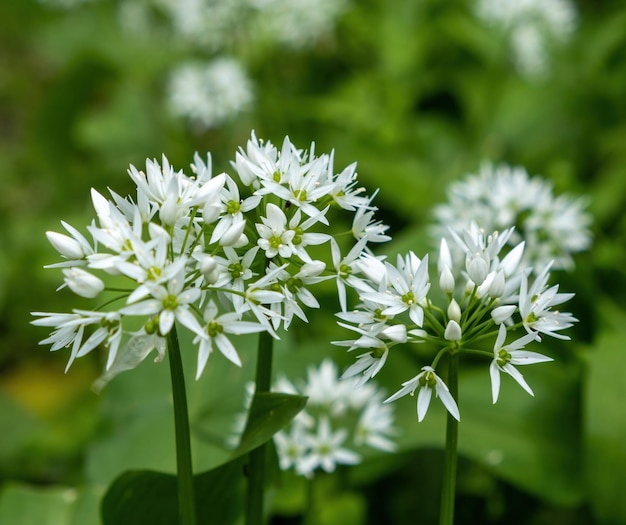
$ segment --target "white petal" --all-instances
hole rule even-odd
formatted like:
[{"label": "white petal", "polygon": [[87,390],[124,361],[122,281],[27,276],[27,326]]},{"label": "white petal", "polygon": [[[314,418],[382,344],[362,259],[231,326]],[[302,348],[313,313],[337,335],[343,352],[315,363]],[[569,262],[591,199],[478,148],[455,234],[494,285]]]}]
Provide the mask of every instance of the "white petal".
[{"label": "white petal", "polygon": [[428,409],[432,395],[432,389],[428,387],[423,387],[418,390],[417,404],[417,408],[418,422],[421,422],[424,418]]},{"label": "white petal", "polygon": [[214,339],[216,345],[220,351],[225,357],[238,366],[242,366],[240,359],[237,353],[235,348],[227,337],[222,334],[218,334]]},{"label": "white petal", "polygon": [[499,395],[500,383],[500,375],[498,366],[495,360],[491,362],[489,371],[490,371],[492,389],[492,393],[493,403],[496,403]]}]

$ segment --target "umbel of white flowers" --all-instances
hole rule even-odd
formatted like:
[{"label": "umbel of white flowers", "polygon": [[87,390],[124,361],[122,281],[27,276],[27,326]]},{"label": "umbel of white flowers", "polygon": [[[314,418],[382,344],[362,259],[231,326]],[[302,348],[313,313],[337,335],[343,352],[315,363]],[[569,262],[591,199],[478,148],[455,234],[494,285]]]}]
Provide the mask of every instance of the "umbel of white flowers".
[{"label": "umbel of white flowers", "polygon": [[[393,453],[396,447],[391,438],[395,431],[393,427],[394,415],[393,406],[383,404],[384,394],[373,381],[357,389],[358,378],[339,380],[336,363],[326,358],[317,368],[309,367],[306,381],[293,382],[282,376],[275,382],[272,391],[307,396],[307,405],[286,428],[275,434],[274,439],[281,470],[293,469],[297,474],[310,478],[318,471],[333,472],[337,465],[353,465],[361,462],[360,451],[367,447]],[[233,433],[227,444],[234,449],[246,424],[246,411],[237,416]],[[246,407],[250,405],[254,391],[254,383],[248,383],[247,389]]]},{"label": "umbel of white flowers", "polygon": [[451,245],[452,254],[455,261],[464,257],[465,253],[454,241],[450,230],[460,231],[469,227],[473,220],[486,232],[503,231],[516,227],[507,242],[507,248],[511,248],[523,240],[525,244],[522,264],[532,265],[538,272],[553,260],[552,269],[571,269],[574,265],[572,254],[588,249],[591,243],[591,216],[585,209],[588,203],[582,198],[575,198],[567,194],[555,195],[551,183],[538,176],[530,177],[527,171],[521,166],[512,167],[505,164],[495,165],[483,162],[477,174],[470,174],[450,186],[448,190],[448,202],[435,207],[434,212],[436,223],[432,229],[433,237],[436,242],[444,236]]},{"label": "umbel of white flowers", "polygon": [[[65,288],[81,297],[102,301],[96,309],[75,309],[67,313],[34,312],[34,325],[50,327],[53,333],[40,344],[50,344],[53,351],[70,347],[69,365],[101,344],[108,348],[106,371],[97,386],[101,386],[121,371],[134,367],[156,348],[158,361],[166,351],[166,338],[176,322],[193,334],[198,353],[196,378],[200,376],[215,348],[236,365],[242,364],[231,336],[266,331],[276,338],[279,328],[287,329],[295,316],[306,322],[305,308],[320,307],[311,290],[319,281],[335,279],[341,306],[346,304],[346,287],[354,284],[345,260],[355,260],[368,251],[368,244],[387,241],[386,226],[374,219],[375,208],[358,183],[355,163],[336,173],[333,164],[333,153],[316,156],[313,143],[308,152],[298,149],[285,137],[281,149],[252,135],[245,148],[240,148],[231,164],[234,173],[213,175],[210,155],[206,161],[196,154],[189,174],[174,169],[164,156],[161,164],[148,159],[145,173],[131,166],[128,173],[138,189],[135,197],[123,197],[110,190],[111,200],[92,189],[92,199],[97,217],[88,227],[86,235],[67,223],[61,222],[67,233],[47,232],[48,239],[65,261],[48,266],[63,271]],[[338,243],[327,232],[334,214],[347,214],[351,223],[345,257]],[[330,245],[328,264],[309,255],[311,246]]]},{"label": "umbel of white flowers", "polygon": [[[385,401],[389,402],[417,391],[417,417],[422,422],[434,393],[458,421],[460,416],[457,404],[446,385],[436,372],[439,361],[447,353],[483,355],[489,362],[493,402],[498,400],[501,373],[509,375],[529,394],[534,394],[517,367],[552,360],[546,356],[523,349],[530,344],[538,344],[547,336],[569,340],[561,331],[572,326],[576,320],[571,314],[553,309],[571,298],[573,294],[559,292],[559,285],[548,285],[551,262],[538,271],[522,263],[524,242],[519,243],[504,255],[503,249],[513,233],[513,228],[487,235],[473,222],[469,228],[459,233],[451,232],[453,239],[465,254],[463,269],[454,266],[447,240],[441,238],[438,262],[438,285],[446,299],[444,305],[436,305],[430,296],[431,288],[428,267],[428,255],[421,259],[411,252],[404,256],[398,256],[396,265],[367,254],[361,254],[354,264],[366,277],[353,283],[360,295],[361,302],[354,311],[338,313],[341,326],[356,332],[358,338],[334,343],[352,350],[364,351],[342,376],[347,378],[358,377],[361,385],[375,376],[383,367],[393,352],[402,351],[409,345],[430,342],[437,350],[431,363],[422,367],[420,372],[402,384],[402,388]],[[493,343],[492,350],[485,350],[483,344],[491,339]],[[520,332],[524,335],[516,335],[507,343],[508,336]]]}]

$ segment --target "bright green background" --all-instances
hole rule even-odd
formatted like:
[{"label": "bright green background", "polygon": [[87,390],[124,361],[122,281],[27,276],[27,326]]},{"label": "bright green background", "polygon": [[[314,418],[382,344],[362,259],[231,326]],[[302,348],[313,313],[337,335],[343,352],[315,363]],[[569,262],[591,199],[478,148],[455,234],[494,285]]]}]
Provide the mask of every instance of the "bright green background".
[{"label": "bright green background", "polygon": [[[433,205],[444,200],[447,183],[477,169],[483,159],[521,165],[552,180],[556,191],[589,196],[594,222],[594,249],[576,257],[576,272],[557,276],[563,290],[578,294],[568,307],[580,320],[569,343],[551,341],[543,347],[556,361],[524,372],[535,392],[534,399],[506,380],[497,406],[491,404],[487,366],[467,363],[461,377],[460,473],[457,523],[556,524],[626,524],[626,379],[626,311],[626,215],[626,8],[621,1],[578,1],[579,26],[569,46],[553,50],[551,76],[531,82],[516,74],[503,38],[471,16],[470,3],[435,0],[357,0],[332,31],[312,48],[296,51],[266,43],[253,50],[229,50],[245,63],[256,89],[255,108],[226,126],[199,135],[164,110],[164,87],[169,69],[190,56],[211,57],[190,45],[164,40],[163,34],[132,35],[118,28],[113,1],[101,1],[69,11],[49,9],[30,1],[0,2],[0,491],[0,524],[98,524],[97,504],[107,484],[127,468],[173,471],[173,436],[167,365],[148,362],[114,380],[100,396],[89,389],[102,367],[102,354],[79,359],[65,376],[66,351],[52,354],[36,343],[47,334],[29,325],[31,311],[63,311],[79,305],[67,294],[55,292],[60,272],[41,268],[57,259],[43,232],[60,229],[61,218],[82,229],[91,219],[89,187],[126,194],[133,191],[125,169],[165,153],[176,167],[186,167],[195,151],[212,151],[216,169],[224,169],[252,130],[279,145],[286,133],[301,148],[315,140],[318,153],[335,149],[338,169],[357,160],[360,179],[370,192],[380,187],[377,202],[395,240],[380,249],[387,255],[413,248],[419,255],[431,248],[425,231]],[[319,484],[320,521],[325,524],[431,523],[437,513],[444,412],[435,404],[423,424],[416,424],[414,401],[408,398],[396,403],[400,455],[374,455],[360,467]],[[189,382],[196,468],[204,471],[227,457],[221,445],[243,400],[243,383],[252,377],[255,341],[250,337],[239,348],[244,364],[242,371],[215,357],[200,382]],[[335,298],[323,295],[323,311],[311,314],[311,327],[296,326],[278,350],[277,371],[303,375],[307,365],[330,355],[344,367],[352,358],[327,342],[347,336],[334,325]],[[297,523],[284,517],[301,512],[303,486],[287,476],[273,495],[274,523]],[[417,363],[391,359],[379,380],[391,392]],[[191,371],[194,351],[184,356]]]}]

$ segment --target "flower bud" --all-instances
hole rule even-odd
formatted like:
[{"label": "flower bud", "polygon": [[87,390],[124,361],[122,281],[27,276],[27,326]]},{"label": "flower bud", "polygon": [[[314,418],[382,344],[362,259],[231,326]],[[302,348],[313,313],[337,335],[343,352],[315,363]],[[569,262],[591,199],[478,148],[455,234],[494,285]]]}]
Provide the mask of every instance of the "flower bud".
[{"label": "flower bud", "polygon": [[104,284],[102,280],[82,269],[78,268],[72,268],[68,269],[64,269],[63,273],[65,276],[65,284],[75,293],[80,296],[88,298],[95,298],[104,288]]},{"label": "flower bud", "polygon": [[221,246],[233,246],[239,242],[245,228],[246,224],[245,220],[240,220],[234,222],[219,239],[218,241]]},{"label": "flower bud", "polygon": [[222,210],[219,200],[214,200],[206,203],[203,209],[203,219],[206,224],[210,224],[218,220]]},{"label": "flower bud", "polygon": [[452,299],[448,307],[447,312],[448,318],[457,322],[457,323],[460,322],[461,318],[461,310],[458,304],[455,300],[456,299]]},{"label": "flower bud", "polygon": [[487,291],[488,295],[493,298],[497,298],[501,297],[504,293],[505,289],[505,276],[503,271],[499,270],[494,276],[490,285]]},{"label": "flower bud", "polygon": [[515,311],[516,307],[515,305],[505,305],[494,308],[491,312],[491,316],[496,324],[501,324],[508,320],[512,316]]},{"label": "flower bud", "polygon": [[239,238],[232,246],[234,248],[241,248],[245,246],[249,243],[249,240],[245,233],[242,233]]},{"label": "flower bud", "polygon": [[479,255],[473,256],[468,256],[466,262],[466,268],[469,275],[471,279],[476,285],[480,286],[483,282],[487,276],[489,272],[489,267],[487,262],[484,258]]},{"label": "flower bud", "polygon": [[214,284],[217,280],[219,276],[219,272],[217,263],[214,257],[208,255],[204,255],[200,260],[200,270],[204,277],[206,282],[210,284]]},{"label": "flower bud", "polygon": [[56,250],[63,256],[71,260],[75,260],[82,259],[85,255],[79,242],[72,238],[66,235],[51,231],[47,231],[46,235],[49,241]]},{"label": "flower bud", "polygon": [[407,340],[407,332],[405,324],[395,324],[397,325],[388,326],[382,330],[382,334],[383,334],[390,340],[397,343],[405,343]]},{"label": "flower bud", "polygon": [[450,320],[447,325],[444,334],[444,338],[449,341],[459,341],[462,337],[462,331],[460,326],[455,320]]},{"label": "flower bud", "polygon": [[159,212],[159,216],[163,224],[168,226],[172,226],[176,223],[177,217],[176,201],[176,197],[172,195],[169,195],[161,206]]},{"label": "flower bud", "polygon": [[444,293],[449,294],[453,293],[455,288],[455,279],[449,267],[445,266],[441,269],[439,283],[441,289]]}]

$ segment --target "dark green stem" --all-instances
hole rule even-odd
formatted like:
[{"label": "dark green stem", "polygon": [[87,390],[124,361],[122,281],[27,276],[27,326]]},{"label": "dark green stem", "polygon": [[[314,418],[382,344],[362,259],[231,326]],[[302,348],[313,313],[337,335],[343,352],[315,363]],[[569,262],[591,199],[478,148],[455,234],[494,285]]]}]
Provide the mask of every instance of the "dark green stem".
[{"label": "dark green stem", "polygon": [[174,411],[177,470],[179,525],[196,525],[195,505],[189,421],[184,376],[180,348],[175,325],[168,335],[168,350],[171,376]]},{"label": "dark green stem", "polygon": [[[444,471],[439,525],[453,525],[454,519],[455,493],[456,486],[457,464],[458,430],[458,422],[449,412],[447,415],[446,438],[446,443],[444,461]],[[447,385],[452,396],[458,404],[458,361],[459,357],[457,352],[453,351],[449,354],[449,368]]]},{"label": "dark green stem", "polygon": [[[266,461],[268,450],[268,444],[264,444],[250,452],[249,458],[248,485],[246,512],[246,525],[263,525],[263,507]],[[259,336],[256,375],[256,393],[269,392],[271,387],[272,369],[273,337],[268,333],[263,331]]]}]

